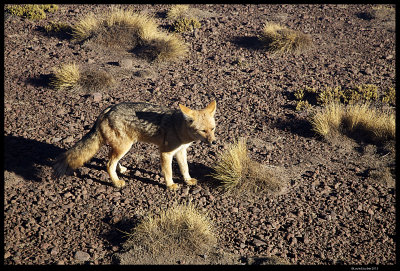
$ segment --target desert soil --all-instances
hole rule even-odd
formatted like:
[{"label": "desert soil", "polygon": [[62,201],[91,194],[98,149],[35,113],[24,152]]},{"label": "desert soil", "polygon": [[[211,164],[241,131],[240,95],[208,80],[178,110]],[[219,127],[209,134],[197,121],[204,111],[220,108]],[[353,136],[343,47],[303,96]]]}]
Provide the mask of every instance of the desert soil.
[{"label": "desert soil", "polygon": [[[373,5],[196,5],[190,6],[202,11],[201,28],[181,35],[189,46],[189,54],[179,61],[157,64],[138,59],[128,53],[124,55],[98,50],[73,42],[68,37],[47,35],[43,29],[51,20],[73,24],[90,11],[101,12],[109,9],[111,5],[60,5],[59,11],[40,21],[33,21],[5,14],[4,29],[4,241],[4,263],[8,265],[27,264],[120,264],[125,240],[120,230],[128,231],[149,211],[165,208],[177,203],[193,202],[201,209],[208,211],[218,234],[218,250],[238,256],[238,264],[275,256],[292,264],[392,265],[396,263],[395,188],[392,182],[373,178],[369,172],[394,163],[394,152],[347,139],[329,142],[316,136],[307,120],[307,113],[295,110],[294,90],[303,87],[346,86],[375,83],[382,89],[395,86],[395,32],[394,15],[372,18],[362,15],[373,10]],[[51,163],[56,156],[79,140],[91,127],[99,113],[109,105],[125,101],[146,101],[176,108],[181,103],[196,109],[202,108],[213,99],[217,101],[217,145],[213,148],[201,143],[192,144],[188,156],[192,175],[199,180],[199,185],[191,188],[184,185],[174,164],[175,180],[183,187],[176,192],[167,192],[160,170],[158,153],[155,146],[138,143],[121,161],[129,170],[122,177],[128,184],[121,190],[113,187],[105,170],[107,147],[103,147],[95,157],[73,175],[56,180],[51,175]],[[247,137],[250,154],[253,159],[267,165],[280,167],[286,188],[283,194],[275,196],[260,192],[257,196],[237,198],[222,193],[208,175],[224,145],[240,137]],[[99,92],[57,91],[48,85],[54,66],[73,61],[82,67],[89,66],[104,69],[120,76],[116,87]],[[257,46],[257,37],[267,19],[311,35],[314,46],[299,55],[274,56]],[[133,9],[154,15],[161,28],[167,29],[171,23],[165,16],[169,5],[131,5]]]}]

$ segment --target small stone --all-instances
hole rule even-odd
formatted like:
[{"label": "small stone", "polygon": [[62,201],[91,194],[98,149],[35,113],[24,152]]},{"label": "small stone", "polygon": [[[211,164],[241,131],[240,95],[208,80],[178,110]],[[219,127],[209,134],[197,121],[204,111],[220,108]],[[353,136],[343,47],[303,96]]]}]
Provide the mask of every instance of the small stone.
[{"label": "small stone", "polygon": [[192,194],[196,194],[202,190],[203,189],[199,186],[195,188],[192,192]]},{"label": "small stone", "polygon": [[254,237],[253,244],[258,247],[259,246],[267,245],[267,243],[259,239],[255,238]]},{"label": "small stone", "polygon": [[90,57],[87,61],[88,64],[94,64],[95,62],[95,60],[91,58]]},{"label": "small stone", "polygon": [[89,260],[90,259],[90,255],[88,253],[81,251],[77,251],[74,256],[74,259],[77,261],[84,262]]},{"label": "small stone", "polygon": [[113,246],[112,249],[114,252],[118,251],[119,249],[119,247],[117,246]]},{"label": "small stone", "polygon": [[71,194],[73,193],[68,192],[64,194],[64,197],[67,198],[74,196]]},{"label": "small stone", "polygon": [[182,82],[178,82],[177,85],[179,87],[181,87],[185,84]]},{"label": "small stone", "polygon": [[5,259],[6,259],[10,257],[11,255],[11,254],[8,250],[6,253],[5,251],[4,258]]},{"label": "small stone", "polygon": [[364,71],[365,74],[370,75],[373,73],[372,69],[370,68],[366,68]]},{"label": "small stone", "polygon": [[53,255],[53,256],[58,254],[59,253],[59,249],[56,247],[55,247],[51,249],[50,254]]},{"label": "small stone", "polygon": [[74,137],[73,136],[69,136],[63,140],[63,143],[69,143],[74,142]]},{"label": "small stone", "polygon": [[55,137],[54,139],[53,137],[52,143],[54,143],[58,142],[62,140],[62,137]]},{"label": "small stone", "polygon": [[189,187],[185,187],[182,191],[184,196],[187,196],[189,193]]},{"label": "small stone", "polygon": [[368,214],[373,215],[374,215],[374,211],[371,207],[369,210],[368,208]]},{"label": "small stone", "polygon": [[132,59],[123,59],[119,61],[119,66],[121,66],[123,68],[128,69],[132,68],[133,64],[133,63]]},{"label": "small stone", "polygon": [[94,102],[100,102],[102,99],[102,94],[98,92],[94,93],[92,95]]},{"label": "small stone", "polygon": [[230,211],[233,213],[238,213],[239,209],[237,207],[233,207],[229,209],[231,210]]}]

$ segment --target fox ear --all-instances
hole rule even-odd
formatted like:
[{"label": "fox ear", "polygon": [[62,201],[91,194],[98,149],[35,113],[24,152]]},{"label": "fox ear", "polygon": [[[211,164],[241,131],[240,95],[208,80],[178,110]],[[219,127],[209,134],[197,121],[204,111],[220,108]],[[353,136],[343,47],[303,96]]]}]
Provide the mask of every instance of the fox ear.
[{"label": "fox ear", "polygon": [[189,108],[183,105],[179,104],[180,109],[184,116],[187,120],[193,120],[193,111]]},{"label": "fox ear", "polygon": [[215,113],[216,109],[216,101],[214,100],[203,110],[212,115],[216,114]]}]

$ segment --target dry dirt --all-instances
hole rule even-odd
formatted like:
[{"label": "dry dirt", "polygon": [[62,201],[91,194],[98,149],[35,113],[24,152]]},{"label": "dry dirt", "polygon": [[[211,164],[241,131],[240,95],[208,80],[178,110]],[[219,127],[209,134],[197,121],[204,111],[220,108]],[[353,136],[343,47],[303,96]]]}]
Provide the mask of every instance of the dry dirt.
[{"label": "dry dirt", "polygon": [[[396,264],[395,187],[390,176],[383,181],[373,174],[381,168],[394,165],[394,151],[345,140],[334,143],[322,140],[313,133],[304,112],[295,111],[294,91],[299,87],[345,86],[370,83],[384,89],[395,86],[395,35],[394,12],[372,18],[364,15],[374,9],[369,5],[192,5],[202,12],[201,27],[194,32],[182,34],[190,49],[187,57],[175,63],[150,64],[130,54],[123,55],[75,43],[64,36],[48,36],[42,28],[51,21],[60,21],[72,24],[89,11],[101,12],[111,5],[60,5],[60,9],[43,20],[33,21],[5,14],[4,21],[4,227],[4,265],[36,264],[119,264],[126,255],[120,230],[129,231],[148,211],[170,206],[175,202],[194,202],[199,208],[208,210],[217,230],[219,239],[217,250],[237,257],[236,264],[263,263],[273,256],[293,264],[391,265]],[[103,147],[97,155],[74,175],[56,180],[51,177],[51,162],[60,153],[71,146],[89,130],[99,113],[107,106],[124,101],[146,101],[176,108],[181,103],[193,108],[201,108],[214,98],[218,106],[216,115],[218,144],[211,148],[201,143],[193,144],[188,155],[192,175],[199,180],[199,185],[190,189],[184,185],[174,164],[176,181],[183,186],[178,192],[167,192],[161,175],[156,147],[138,143],[121,161],[129,170],[122,178],[128,183],[121,191],[112,186],[105,170],[107,148]],[[247,137],[251,157],[261,163],[283,169],[288,180],[285,193],[274,197],[261,193],[253,198],[234,198],[223,194],[209,177],[210,167],[225,144],[243,136]],[[119,76],[117,86],[100,92],[88,93],[57,91],[48,85],[53,66],[72,61],[80,65],[101,68]],[[271,56],[257,45],[257,37],[267,19],[311,35],[315,46],[298,55]],[[153,15],[162,27],[168,29],[170,22],[164,17],[169,5],[133,5],[133,10],[144,10]],[[131,59],[133,65],[121,65]],[[202,259],[214,259],[201,254]],[[182,259],[178,263],[191,263]]]}]

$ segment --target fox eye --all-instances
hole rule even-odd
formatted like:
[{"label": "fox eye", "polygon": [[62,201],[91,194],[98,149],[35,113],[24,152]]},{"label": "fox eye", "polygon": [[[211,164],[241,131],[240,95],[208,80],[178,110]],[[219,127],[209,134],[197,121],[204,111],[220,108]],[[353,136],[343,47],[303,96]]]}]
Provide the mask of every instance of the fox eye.
[{"label": "fox eye", "polygon": [[201,130],[201,132],[206,133],[206,130]]}]

